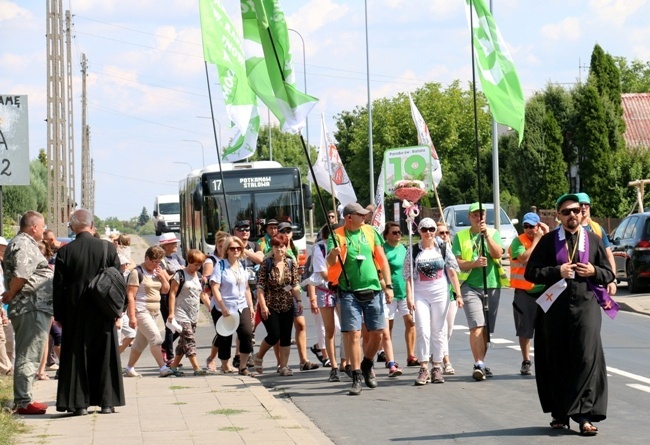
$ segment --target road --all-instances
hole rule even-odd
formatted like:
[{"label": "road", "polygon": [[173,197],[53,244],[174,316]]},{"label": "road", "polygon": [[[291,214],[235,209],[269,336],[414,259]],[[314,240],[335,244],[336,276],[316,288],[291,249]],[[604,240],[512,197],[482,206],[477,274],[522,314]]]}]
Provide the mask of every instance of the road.
[{"label": "road", "polygon": [[[417,387],[412,384],[419,368],[404,368],[404,375],[395,379],[387,378],[387,369],[376,367],[380,387],[373,390],[365,388],[359,398],[346,395],[350,384],[345,377],[341,383],[327,383],[329,368],[306,372],[297,371],[298,357],[294,348],[289,362],[295,373],[293,377],[280,377],[270,369],[272,355],[267,356],[266,373],[258,378],[276,397],[288,397],[336,444],[440,443],[487,444],[577,443],[586,439],[592,444],[618,443],[633,444],[647,443],[650,432],[647,416],[650,409],[650,317],[621,311],[615,320],[603,317],[602,333],[609,378],[609,418],[598,425],[601,431],[596,437],[587,439],[577,435],[577,425],[572,424],[572,431],[556,431],[549,428],[550,415],[542,413],[537,396],[534,376],[520,376],[519,371],[521,357],[514,329],[512,310],[512,291],[507,289],[502,292],[499,316],[486,361],[495,374],[495,378],[476,383],[470,376],[472,364],[464,313],[459,311],[450,347],[452,361],[458,375],[446,376],[444,384]],[[402,322],[396,321],[394,332],[397,361],[404,363],[406,358]],[[198,344],[207,345],[214,332],[201,328],[197,333]],[[312,314],[307,314],[308,330],[308,346],[316,342]],[[259,327],[256,334],[257,344],[264,338],[264,328]],[[623,284],[619,294],[630,295]],[[155,243],[155,237],[144,237],[149,244]],[[202,346],[200,356],[207,355],[207,346]]]}]

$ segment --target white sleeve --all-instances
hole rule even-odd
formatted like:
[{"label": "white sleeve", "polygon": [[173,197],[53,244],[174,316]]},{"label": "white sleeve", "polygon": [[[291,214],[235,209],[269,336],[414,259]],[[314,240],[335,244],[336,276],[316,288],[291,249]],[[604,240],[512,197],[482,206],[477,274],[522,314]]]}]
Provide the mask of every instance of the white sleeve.
[{"label": "white sleeve", "polygon": [[320,242],[313,246],[312,255],[312,265],[314,273],[323,272],[327,272],[326,260],[320,247],[319,246]]}]

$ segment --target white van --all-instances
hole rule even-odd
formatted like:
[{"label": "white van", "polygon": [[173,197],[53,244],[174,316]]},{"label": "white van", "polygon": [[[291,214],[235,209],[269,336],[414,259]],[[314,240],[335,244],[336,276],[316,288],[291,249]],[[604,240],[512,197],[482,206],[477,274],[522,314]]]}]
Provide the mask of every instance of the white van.
[{"label": "white van", "polygon": [[168,232],[180,232],[180,212],[179,195],[160,195],[155,198],[153,212],[155,232],[157,237],[163,233]]}]

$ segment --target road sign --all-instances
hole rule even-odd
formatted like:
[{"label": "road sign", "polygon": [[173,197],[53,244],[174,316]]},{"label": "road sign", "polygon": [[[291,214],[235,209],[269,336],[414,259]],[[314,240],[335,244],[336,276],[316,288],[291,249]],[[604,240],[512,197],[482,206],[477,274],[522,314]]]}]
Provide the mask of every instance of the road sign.
[{"label": "road sign", "polygon": [[8,95],[0,94],[0,185],[30,185],[29,143],[28,122],[28,99],[26,95]]},{"label": "road sign", "polygon": [[432,162],[430,146],[415,146],[399,148],[389,149],[384,152],[384,164],[385,194],[393,194],[395,182],[404,179],[413,179],[422,180],[425,184],[427,190],[431,189],[431,168]]}]

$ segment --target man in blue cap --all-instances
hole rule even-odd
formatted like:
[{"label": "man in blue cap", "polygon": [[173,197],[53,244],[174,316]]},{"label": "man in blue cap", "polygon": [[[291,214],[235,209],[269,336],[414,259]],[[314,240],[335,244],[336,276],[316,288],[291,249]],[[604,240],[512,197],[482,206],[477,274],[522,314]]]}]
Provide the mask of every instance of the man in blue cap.
[{"label": "man in blue cap", "polygon": [[530,360],[530,346],[534,333],[534,325],[537,308],[536,299],[544,289],[543,285],[535,284],[525,280],[524,275],[527,262],[542,236],[549,232],[549,227],[541,221],[539,216],[533,212],[524,214],[523,223],[524,233],[514,239],[509,249],[511,274],[510,279],[510,287],[514,288],[513,312],[516,331],[518,337],[523,360],[520,371],[521,375],[530,375],[532,364]]},{"label": "man in blue cap", "polygon": [[[591,203],[590,196],[586,193],[575,193],[578,198],[582,215],[582,225],[587,231],[591,231],[601,238],[606,249],[608,261],[616,276],[616,266],[610,242],[606,231],[601,225],[591,219],[590,211]],[[610,295],[615,295],[617,289],[616,280],[607,285],[607,290]]]}]

